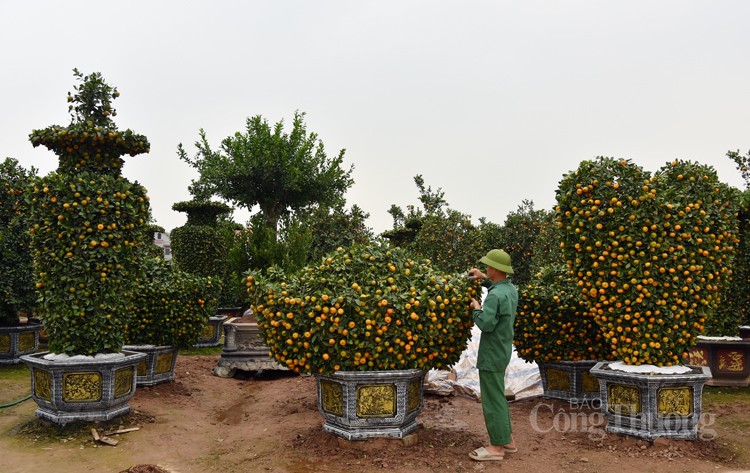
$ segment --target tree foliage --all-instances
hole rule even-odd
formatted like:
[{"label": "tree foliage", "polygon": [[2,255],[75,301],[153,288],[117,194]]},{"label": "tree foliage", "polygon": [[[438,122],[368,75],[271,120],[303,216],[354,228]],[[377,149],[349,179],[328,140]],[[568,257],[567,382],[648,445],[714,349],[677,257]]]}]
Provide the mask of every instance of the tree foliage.
[{"label": "tree foliage", "polygon": [[388,247],[383,241],[337,249],[322,261],[291,274],[273,269],[248,276],[247,283],[253,309],[266,342],[273,356],[281,363],[298,372],[329,374],[341,370],[372,370],[445,368],[457,362],[466,345],[473,323],[469,302],[471,297],[477,297],[478,281],[455,275],[445,275],[426,260],[417,260],[405,249]]},{"label": "tree foliage", "polygon": [[653,176],[629,161],[601,157],[591,161],[583,161],[576,170],[564,176],[557,191],[556,216],[561,226],[564,256],[584,299],[617,357],[629,364],[673,365],[681,363],[719,304],[721,287],[727,283],[732,255],[736,242],[736,200],[727,186],[719,182],[715,170],[709,166],[678,160],[664,166]]},{"label": "tree foliage", "polygon": [[520,357],[527,361],[542,363],[560,361],[605,360],[612,359],[612,351],[593,315],[583,300],[576,280],[572,279],[564,263],[556,265],[545,266],[532,276],[530,282],[519,290],[519,301],[515,327],[514,344]]},{"label": "tree foliage", "polygon": [[99,72],[85,76],[74,70],[75,76],[81,83],[75,87],[77,93],[69,96],[72,121],[68,127],[53,126],[31,132],[30,140],[34,146],[43,145],[59,155],[58,171],[36,180],[27,198],[30,205],[31,241],[39,294],[39,312],[49,334],[49,350],[72,355],[117,352],[122,348],[130,298],[143,271],[142,258],[153,237],[147,231],[150,218],[149,204],[145,189],[137,183],[132,183],[121,176],[122,154],[134,155],[149,151],[148,139],[129,130],[120,131],[111,119],[114,113],[110,102],[120,94],[105,82]]},{"label": "tree foliage", "polygon": [[260,115],[247,119],[244,132],[238,132],[223,139],[218,149],[211,149],[205,130],[201,129],[196,143],[197,153],[194,158],[189,158],[181,143],[178,148],[179,157],[200,171],[199,184],[212,193],[249,210],[258,205],[268,227],[276,231],[280,219],[296,211],[306,210],[315,205],[332,206],[343,202],[344,193],[353,183],[351,176],[353,167],[348,170],[342,168],[345,149],[333,158],[327,156],[323,143],[314,132],[308,132],[304,119],[305,113],[295,112],[291,133],[285,133],[283,120],[272,126]]},{"label": "tree foliage", "polygon": [[[548,251],[537,242],[539,236],[545,229],[554,225],[554,213],[546,210],[535,209],[533,201],[523,200],[517,210],[508,214],[502,227],[500,248],[504,249],[511,257],[514,271],[513,278],[514,284],[521,286],[528,283],[536,269],[532,267],[532,262],[537,251]],[[564,262],[561,258],[557,263]],[[550,242],[544,240],[544,245]]]},{"label": "tree foliage", "polygon": [[31,251],[29,247],[30,240],[28,232],[30,228],[28,209],[24,196],[36,175],[36,169],[25,170],[15,159],[7,158],[0,165],[0,325],[16,325],[19,321],[18,312],[30,312],[36,307],[36,299]]},{"label": "tree foliage", "polygon": [[181,271],[161,258],[149,258],[146,262],[146,273],[140,280],[129,310],[129,318],[125,331],[125,344],[130,345],[153,345],[160,346],[167,345],[183,348],[188,348],[195,344],[212,315],[216,312],[220,290],[216,280],[210,277],[203,277]]},{"label": "tree foliage", "polygon": [[173,263],[177,270],[197,276],[213,278],[213,282],[219,289],[221,294],[220,299],[221,304],[232,303],[233,295],[236,291],[231,288],[232,281],[230,275],[229,259],[230,247],[232,240],[232,230],[225,225],[220,224],[220,218],[230,213],[232,209],[227,205],[220,202],[205,200],[197,197],[192,200],[175,203],[172,209],[187,213],[187,221],[183,226],[173,229],[170,236],[173,259]]}]

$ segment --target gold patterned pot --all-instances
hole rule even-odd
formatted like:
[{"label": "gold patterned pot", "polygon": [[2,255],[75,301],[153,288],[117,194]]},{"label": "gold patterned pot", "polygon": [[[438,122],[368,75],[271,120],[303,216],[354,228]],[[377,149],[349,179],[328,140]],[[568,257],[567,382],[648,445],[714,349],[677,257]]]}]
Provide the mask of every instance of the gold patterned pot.
[{"label": "gold patterned pot", "polygon": [[6,327],[0,327],[0,365],[21,363],[21,355],[30,354],[36,352],[39,346],[39,334],[43,328],[43,324],[32,322],[27,322],[29,323]]},{"label": "gold patterned pot", "polygon": [[100,359],[87,357],[81,359],[55,360],[43,359],[49,352],[44,352],[22,356],[21,360],[29,366],[31,375],[31,394],[38,406],[36,416],[62,426],[72,421],[106,421],[129,412],[130,408],[127,402],[135,395],[137,367],[146,354],[123,350],[121,357]]},{"label": "gold patterned pot", "polygon": [[598,380],[590,373],[590,369],[598,362],[594,360],[583,360],[581,361],[561,361],[542,363],[537,363],[540,371],[545,397],[564,400],[573,403],[591,403],[600,401],[600,389]]},{"label": "gold patterned pot", "polygon": [[706,367],[689,366],[690,371],[683,374],[632,373],[609,368],[610,362],[598,362],[590,371],[598,380],[600,384],[602,407],[607,422],[606,431],[641,438],[649,441],[659,437],[681,439],[696,439],[698,434],[697,429],[702,413],[702,396],[703,386],[711,377],[711,371]]},{"label": "gold patterned pot", "polygon": [[709,367],[713,378],[706,383],[710,386],[724,386],[745,387],[750,385],[750,340],[738,339],[740,338],[722,340],[699,336],[695,347],[691,348],[689,354],[689,365]]},{"label": "gold patterned pot", "polygon": [[359,440],[378,437],[403,438],[418,428],[416,418],[423,408],[424,370],[359,371],[340,371],[329,376],[317,375],[318,399],[319,410],[325,420],[323,430],[350,440]]},{"label": "gold patterned pot", "polygon": [[142,359],[137,366],[137,373],[136,382],[137,386],[150,386],[173,381],[176,361],[180,349],[173,346],[133,345],[126,345],[122,349],[146,354],[146,358]]},{"label": "gold patterned pot", "polygon": [[221,331],[221,327],[223,323],[228,317],[227,315],[216,315],[211,317],[204,327],[203,333],[201,335],[193,346],[195,348],[199,348],[216,347],[220,345]]}]

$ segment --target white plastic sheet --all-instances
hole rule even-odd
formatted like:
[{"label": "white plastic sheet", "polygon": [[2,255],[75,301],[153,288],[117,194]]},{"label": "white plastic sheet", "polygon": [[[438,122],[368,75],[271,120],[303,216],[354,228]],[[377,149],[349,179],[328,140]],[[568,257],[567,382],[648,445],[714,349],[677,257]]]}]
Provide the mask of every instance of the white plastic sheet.
[{"label": "white plastic sheet", "polygon": [[[481,332],[476,325],[472,329],[472,335],[458,362],[449,370],[430,370],[425,385],[425,391],[432,394],[447,395],[455,394],[478,400],[482,399],[479,384],[479,374],[476,368],[477,356]],[[543,389],[538,366],[534,363],[529,363],[518,357],[514,346],[511,359],[505,374],[505,382],[506,390],[512,391],[517,399],[543,395]]]}]

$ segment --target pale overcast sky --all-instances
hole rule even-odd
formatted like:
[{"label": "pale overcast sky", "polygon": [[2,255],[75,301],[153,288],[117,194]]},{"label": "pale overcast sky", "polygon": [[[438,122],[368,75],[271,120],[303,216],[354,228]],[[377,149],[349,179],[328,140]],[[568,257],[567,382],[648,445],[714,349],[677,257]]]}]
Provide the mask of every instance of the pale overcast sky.
[{"label": "pale overcast sky", "polygon": [[[750,149],[750,1],[565,1],[561,0],[487,1],[329,0],[251,1],[32,1],[0,0],[0,158],[15,157],[26,167],[35,166],[44,174],[57,168],[56,156],[45,148],[33,148],[27,139],[31,130],[69,122],[65,95],[74,88],[73,67],[87,73],[98,71],[122,93],[115,103],[118,125],[148,136],[151,154],[126,158],[124,175],[147,186],[156,222],[169,230],[184,223],[185,215],[170,210],[174,202],[189,199],[187,185],[198,174],[176,156],[176,147],[181,141],[192,154],[199,129],[204,128],[212,145],[244,127],[246,117],[257,115],[290,124],[295,110],[306,112],[308,129],[319,134],[330,156],[346,147],[345,165],[355,165],[355,183],[346,198],[371,214],[368,224],[378,232],[391,228],[388,207],[418,203],[413,177],[422,173],[428,186],[441,187],[451,208],[499,223],[525,199],[533,200],[538,208],[553,208],[558,181],[582,160],[602,155],[631,159],[651,172],[676,157],[714,165],[723,181],[740,188],[743,182],[725,152]],[[245,223],[248,212],[235,212],[235,220]]]}]

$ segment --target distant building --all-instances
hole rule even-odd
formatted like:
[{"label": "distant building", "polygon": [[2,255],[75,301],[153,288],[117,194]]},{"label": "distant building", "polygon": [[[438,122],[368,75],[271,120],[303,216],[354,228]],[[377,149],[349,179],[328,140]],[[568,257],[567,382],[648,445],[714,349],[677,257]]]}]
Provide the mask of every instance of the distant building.
[{"label": "distant building", "polygon": [[172,261],[171,246],[169,235],[165,232],[154,232],[154,243],[158,246],[163,249],[164,255],[164,259],[167,261]]}]

